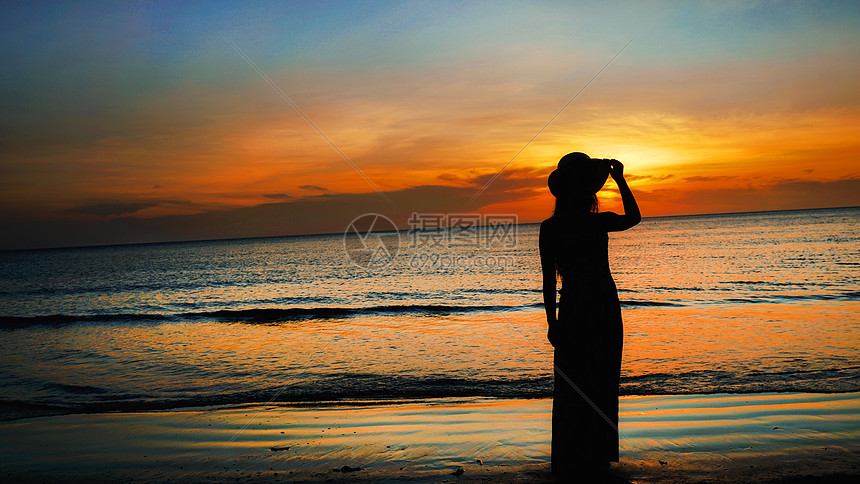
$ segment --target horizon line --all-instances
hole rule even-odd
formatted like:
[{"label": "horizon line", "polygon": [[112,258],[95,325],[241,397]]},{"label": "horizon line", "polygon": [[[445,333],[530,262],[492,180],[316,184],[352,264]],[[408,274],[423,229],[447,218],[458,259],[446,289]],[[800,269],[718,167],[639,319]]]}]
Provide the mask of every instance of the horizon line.
[{"label": "horizon line", "polygon": [[[45,247],[10,249],[0,249],[0,254],[16,252],[85,249],[92,249],[118,247],[189,243],[200,242],[218,242],[252,240],[297,237],[308,237],[338,235],[343,235],[343,232],[325,232],[319,233],[262,236],[250,237],[240,237],[205,239],[170,240],[151,242],[138,242],[111,244],[102,244],[70,246]],[[642,219],[680,218],[685,217],[701,217],[769,213],[806,211],[848,209],[859,209],[860,205],[851,206],[823,207],[769,210],[759,210],[735,212],[725,212],[690,214],[681,214],[650,216],[643,216]],[[542,222],[523,222],[515,225],[536,225]],[[387,230],[374,233],[386,233],[395,231]],[[412,229],[398,228],[398,232]],[[440,228],[433,231],[444,230]]]}]

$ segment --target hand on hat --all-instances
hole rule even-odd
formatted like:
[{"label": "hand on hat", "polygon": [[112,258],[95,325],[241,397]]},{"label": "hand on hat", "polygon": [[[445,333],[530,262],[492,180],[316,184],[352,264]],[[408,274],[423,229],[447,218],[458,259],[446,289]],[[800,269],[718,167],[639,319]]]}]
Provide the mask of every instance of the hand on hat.
[{"label": "hand on hat", "polygon": [[615,181],[620,181],[623,177],[623,164],[619,161],[612,158],[609,162],[609,170],[610,174]]}]

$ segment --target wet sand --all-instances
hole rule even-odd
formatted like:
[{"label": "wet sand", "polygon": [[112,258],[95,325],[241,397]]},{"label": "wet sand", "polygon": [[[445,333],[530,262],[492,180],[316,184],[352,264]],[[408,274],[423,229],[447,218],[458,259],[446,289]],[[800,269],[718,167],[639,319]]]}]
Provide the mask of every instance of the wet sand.
[{"label": "wet sand", "polygon": [[[551,400],[448,399],[417,402],[342,406],[257,406],[193,409],[165,412],[89,414],[31,418],[0,423],[0,479],[19,481],[237,482],[552,482],[549,470]],[[860,393],[830,394],[770,393],[766,394],[623,397],[621,405],[621,462],[610,467],[614,482],[653,483],[812,482],[853,482],[860,473]]]}]

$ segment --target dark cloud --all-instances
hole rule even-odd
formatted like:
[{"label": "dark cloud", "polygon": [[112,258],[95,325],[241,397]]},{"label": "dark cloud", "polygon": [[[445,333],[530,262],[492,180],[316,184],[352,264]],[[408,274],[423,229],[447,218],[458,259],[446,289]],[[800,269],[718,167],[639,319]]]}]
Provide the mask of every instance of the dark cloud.
[{"label": "dark cloud", "polygon": [[263,194],[263,197],[271,199],[287,199],[292,198],[292,196],[285,194],[281,193],[277,193],[275,194]]},{"label": "dark cloud", "polygon": [[104,217],[125,215],[135,213],[143,209],[157,206],[158,202],[133,202],[131,203],[103,203],[83,206],[70,209],[62,212],[68,214],[95,215]]},{"label": "dark cloud", "polygon": [[673,189],[663,189],[648,191],[636,191],[636,196],[646,213],[648,206],[665,206],[670,203],[675,214],[724,213],[838,207],[860,206],[860,176],[830,181],[809,181],[794,179],[780,180],[767,185],[685,191]]},{"label": "dark cloud", "polygon": [[518,169],[508,169],[501,172],[497,177],[495,173],[482,174],[468,180],[469,184],[477,188],[487,187],[485,192],[502,193],[514,191],[531,190],[546,187],[546,179],[549,173],[527,168],[522,168]]},{"label": "dark cloud", "polygon": [[[151,218],[117,217],[99,220],[0,220],[0,224],[10,229],[0,243],[0,249],[32,248],[234,238],[342,232],[354,218],[366,213],[380,213],[394,220],[398,226],[406,228],[412,212],[443,213],[474,211],[498,203],[523,201],[535,197],[544,189],[545,176],[528,169],[504,171],[472,204],[466,204],[492,175],[479,176],[471,180],[471,186],[422,185],[385,193],[393,203],[388,204],[375,192],[352,194],[325,194],[227,210],[212,210],[197,214],[164,216]],[[101,211],[90,207],[88,213],[111,214],[130,213],[120,210],[120,204],[102,204]],[[126,210],[145,208],[138,204],[127,204]],[[151,207],[161,202],[150,202]]]},{"label": "dark cloud", "polygon": [[301,188],[299,189],[314,191],[328,191],[328,189],[327,188],[314,185],[303,185],[298,187]]}]

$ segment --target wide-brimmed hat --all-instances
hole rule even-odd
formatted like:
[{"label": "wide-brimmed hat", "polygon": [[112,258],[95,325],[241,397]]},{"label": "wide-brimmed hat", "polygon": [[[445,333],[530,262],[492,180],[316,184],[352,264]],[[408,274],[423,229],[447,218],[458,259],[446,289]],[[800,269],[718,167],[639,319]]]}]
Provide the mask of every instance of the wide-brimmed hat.
[{"label": "wide-brimmed hat", "polygon": [[605,183],[609,174],[609,161],[604,159],[593,159],[580,151],[568,154],[561,158],[556,169],[549,175],[548,186],[552,194],[557,198],[561,195],[577,189],[586,190],[591,194],[597,193]]}]

